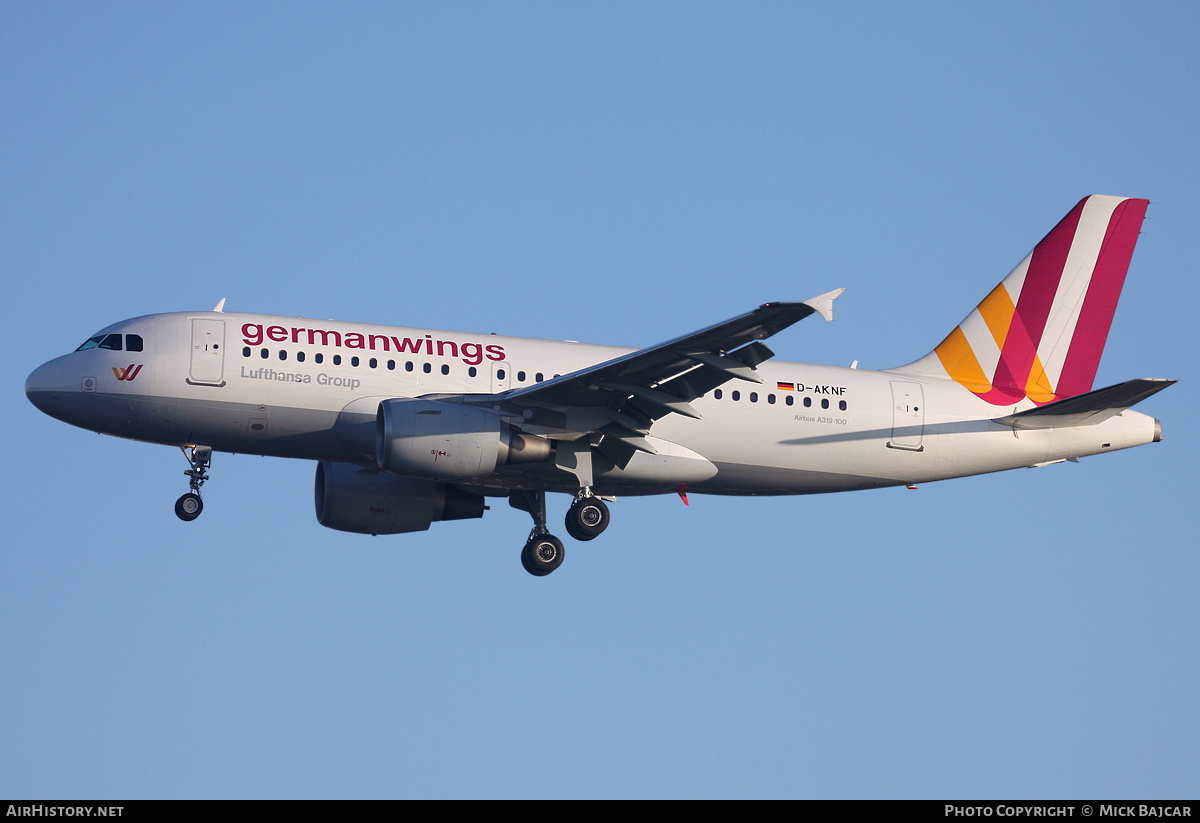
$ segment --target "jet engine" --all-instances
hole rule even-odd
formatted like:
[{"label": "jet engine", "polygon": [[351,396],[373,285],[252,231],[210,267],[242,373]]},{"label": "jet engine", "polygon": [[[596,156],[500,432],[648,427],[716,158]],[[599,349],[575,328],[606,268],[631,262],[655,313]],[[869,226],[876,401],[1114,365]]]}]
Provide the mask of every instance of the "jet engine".
[{"label": "jet engine", "polygon": [[315,482],[315,502],[317,518],[321,525],[337,530],[365,534],[394,534],[427,530],[433,521],[481,518],[485,509],[483,496],[430,480],[400,476],[350,464],[322,461],[317,466]]},{"label": "jet engine", "polygon": [[550,440],[516,431],[492,411],[462,404],[424,400],[390,399],[379,403],[376,425],[376,458],[378,468],[385,472],[438,479],[464,478],[491,474],[499,465],[540,462],[549,460],[552,451]]}]

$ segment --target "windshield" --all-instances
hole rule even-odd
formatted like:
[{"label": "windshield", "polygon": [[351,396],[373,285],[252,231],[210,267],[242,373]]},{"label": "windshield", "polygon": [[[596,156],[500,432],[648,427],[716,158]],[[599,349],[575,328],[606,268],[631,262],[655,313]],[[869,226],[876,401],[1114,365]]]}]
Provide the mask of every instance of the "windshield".
[{"label": "windshield", "polygon": [[[118,351],[122,351],[122,334],[113,333],[105,335],[97,335],[90,338],[74,351],[81,351],[96,348]],[[129,351],[143,351],[143,340],[140,335],[130,334],[125,336],[125,348]]]},{"label": "windshield", "polygon": [[77,348],[75,351],[82,351],[97,347],[104,338],[104,335],[99,335],[90,338]]}]

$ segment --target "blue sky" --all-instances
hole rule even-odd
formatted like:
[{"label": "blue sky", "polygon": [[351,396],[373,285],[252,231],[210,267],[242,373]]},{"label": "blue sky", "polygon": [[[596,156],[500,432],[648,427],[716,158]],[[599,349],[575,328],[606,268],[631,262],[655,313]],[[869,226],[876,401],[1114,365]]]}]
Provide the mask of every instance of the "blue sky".
[{"label": "blue sky", "polygon": [[[1200,751],[1195,463],[1196,240],[1198,17],[1192,4],[427,4],[7,4],[0,11],[0,245],[9,307],[2,331],[5,547],[0,551],[0,797],[686,796],[891,797],[1195,797]],[[536,581],[517,562],[529,518],[506,507],[419,534],[375,539],[323,530],[312,515],[312,463],[216,454],[201,519],[183,525],[171,511],[187,464],[172,449],[88,434],[41,415],[22,395],[25,375],[113,321],[146,313],[210,308],[223,296],[229,309],[645,346],[775,300],[801,300],[843,286],[836,323],[804,322],[771,341],[781,359],[886,368],[923,356],[1085,194],[1145,196],[1152,200],[1096,385],[1158,375],[1183,381],[1140,407],[1164,421],[1164,443],[1069,464],[903,489],[792,499],[621,499],[601,540],[568,544],[564,568]],[[551,498],[551,524],[560,522],[567,500]]]}]

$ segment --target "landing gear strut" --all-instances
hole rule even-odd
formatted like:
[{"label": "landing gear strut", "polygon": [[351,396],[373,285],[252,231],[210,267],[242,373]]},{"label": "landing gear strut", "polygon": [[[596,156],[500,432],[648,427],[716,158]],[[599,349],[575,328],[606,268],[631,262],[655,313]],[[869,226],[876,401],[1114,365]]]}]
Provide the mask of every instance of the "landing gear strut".
[{"label": "landing gear strut", "polygon": [[529,538],[521,553],[521,562],[526,571],[535,576],[544,576],[550,574],[562,564],[565,554],[564,546],[558,538],[548,533],[545,510],[545,489],[534,490],[514,490],[510,496],[510,505],[527,512],[533,517],[534,525]]},{"label": "landing gear strut", "polygon": [[175,512],[180,519],[189,522],[197,518],[202,513],[203,503],[198,491],[207,479],[207,470],[211,463],[212,450],[208,447],[200,445],[188,447],[180,447],[192,468],[183,473],[190,478],[190,492],[183,495],[176,501]]},{"label": "landing gear strut", "polygon": [[576,540],[585,541],[593,539],[601,534],[607,527],[610,521],[610,514],[608,508],[602,499],[593,495],[590,488],[585,487],[577,495],[566,515],[565,521],[566,531]]}]

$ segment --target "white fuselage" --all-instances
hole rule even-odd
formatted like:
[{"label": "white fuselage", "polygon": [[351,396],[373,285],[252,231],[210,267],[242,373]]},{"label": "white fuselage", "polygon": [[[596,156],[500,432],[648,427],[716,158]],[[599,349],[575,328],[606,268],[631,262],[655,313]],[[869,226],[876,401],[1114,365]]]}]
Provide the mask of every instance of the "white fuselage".
[{"label": "white fuselage", "polygon": [[[634,351],[615,347],[239,313],[201,312],[149,315],[109,326],[100,335],[137,335],[143,342],[142,351],[94,347],[52,360],[31,374],[25,390],[40,409],[71,424],[109,434],[168,445],[204,444],[216,450],[374,465],[376,412],[381,400],[436,395],[492,395],[537,383]],[[622,469],[606,462],[596,466],[595,489],[600,494],[646,494],[682,490],[720,494],[803,494],[911,484],[1069,459],[1149,443],[1157,438],[1156,420],[1129,409],[1095,425],[1022,431],[992,420],[1033,405],[999,408],[982,401],[955,382],[888,371],[868,371],[770,360],[756,367],[763,384],[734,380],[692,402],[702,420],[672,414],[655,422],[648,438],[658,454],[640,452]],[[543,466],[508,466],[469,482],[489,494],[528,484],[531,477],[548,490],[574,492],[574,479],[550,463]],[[547,410],[529,409],[520,423],[526,433],[544,433]],[[571,422],[554,419],[556,431]]]}]

